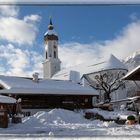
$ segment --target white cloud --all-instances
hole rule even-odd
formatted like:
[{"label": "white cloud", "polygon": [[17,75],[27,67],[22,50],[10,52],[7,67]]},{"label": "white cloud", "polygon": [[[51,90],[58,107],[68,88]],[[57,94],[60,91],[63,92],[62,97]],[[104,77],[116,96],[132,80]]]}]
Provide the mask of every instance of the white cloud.
[{"label": "white cloud", "polygon": [[19,12],[19,8],[16,6],[14,6],[10,5],[12,6],[6,5],[1,5],[0,8],[0,15],[3,16],[10,16],[14,17],[18,16]]},{"label": "white cloud", "polygon": [[41,55],[34,51],[29,52],[30,54],[30,63],[32,67],[32,71],[30,72],[31,74],[30,75],[35,72],[38,72],[40,76],[43,76],[43,64],[42,63],[44,59],[43,60],[43,55]]},{"label": "white cloud", "polygon": [[36,37],[37,31],[38,31],[37,29],[36,22],[40,21],[41,17],[38,15],[37,14],[29,15],[26,16],[21,19],[18,17],[19,13],[19,8],[16,6],[10,6],[4,5],[6,6],[0,6],[0,39],[1,39],[5,40],[11,43],[18,43],[20,45],[26,44],[28,45],[32,45]]},{"label": "white cloud", "polygon": [[5,63],[4,64],[0,63],[0,74],[10,75],[23,76],[32,76],[33,72],[39,72],[42,77],[42,64],[41,66],[42,57],[41,55],[33,51],[25,50],[23,50],[19,48],[17,48],[11,44],[9,44],[5,46],[3,45],[0,46],[0,60]]},{"label": "white cloud", "polygon": [[133,13],[131,14],[130,15],[130,19],[134,21],[138,20],[139,14],[137,13]]},{"label": "white cloud", "polygon": [[7,18],[2,17],[1,19],[0,17],[0,39],[3,39],[13,43],[23,44],[27,44],[31,45],[35,39],[37,30],[36,26],[33,25],[35,24],[30,24],[25,22],[22,20],[12,17],[5,17]]},{"label": "white cloud", "polygon": [[109,53],[112,53],[117,56],[117,57],[122,59],[128,56],[129,55],[133,54],[132,53],[140,50],[140,45],[139,47],[140,41],[139,37],[140,33],[140,22],[139,20],[135,22],[133,22],[129,24],[123,29],[121,34],[113,40],[111,41],[106,42],[104,46],[100,48],[101,52],[101,53],[103,56],[106,55],[107,51]]},{"label": "white cloud", "polygon": [[123,59],[128,56],[132,54],[132,53],[140,50],[140,21],[138,20],[136,21],[131,23],[126,26],[117,37],[112,40],[108,40],[101,43],[99,42],[87,44],[73,43],[61,44],[59,50],[59,56],[61,60],[63,65],[62,67],[67,67],[79,64],[80,63],[84,63],[92,60],[93,61],[95,60],[97,63],[97,58],[106,58],[111,54],[113,54],[117,57],[121,59]]},{"label": "white cloud", "polygon": [[[117,57],[121,59],[125,58],[126,57],[136,51],[140,51],[140,41],[139,37],[140,33],[140,22],[139,20],[135,21],[127,25],[121,32],[117,37],[112,40],[108,40],[101,43],[100,42],[85,44],[74,42],[62,44],[60,44],[59,49],[59,57],[62,62],[62,67],[67,67],[87,62],[92,60],[93,61],[98,62],[97,58],[107,57],[111,54],[113,54]],[[42,77],[43,70],[42,67],[43,54],[41,54],[41,55],[34,51],[25,49],[25,50],[22,49],[9,43],[8,45],[0,45],[0,74],[14,75],[23,76],[32,75],[33,72],[39,72]],[[36,15],[28,15],[20,19],[17,17],[18,13],[18,9],[17,12],[15,9],[15,14],[11,12],[11,16],[9,12],[8,11],[5,18],[3,13],[0,13],[0,39],[4,39],[8,41],[9,42],[21,44],[30,44],[30,46],[35,39],[37,31],[37,28],[35,24],[36,22],[40,21],[40,16]]]},{"label": "white cloud", "polygon": [[66,44],[60,45],[59,50],[59,56],[62,62],[62,67],[68,67],[79,64],[85,62],[86,62],[94,58],[94,57],[97,58],[96,51],[96,50],[92,44],[87,44],[73,43],[70,43]]},{"label": "white cloud", "polygon": [[[28,15],[24,17],[21,19],[18,17],[19,13],[19,8],[15,6],[1,6],[0,9],[0,39],[8,42],[10,44],[4,45],[0,44],[0,74],[8,75],[25,76],[32,76],[32,73],[38,71],[42,77],[42,56],[33,50],[33,48],[29,50],[28,47],[24,47],[27,46],[32,45],[36,37],[37,29],[36,22],[40,21],[41,17],[38,15]],[[21,48],[19,48],[19,45],[25,45]]]},{"label": "white cloud", "polygon": [[41,17],[38,15],[34,15],[36,14],[32,15],[26,16],[24,18],[24,21],[28,23],[29,22],[36,22],[40,21]]}]

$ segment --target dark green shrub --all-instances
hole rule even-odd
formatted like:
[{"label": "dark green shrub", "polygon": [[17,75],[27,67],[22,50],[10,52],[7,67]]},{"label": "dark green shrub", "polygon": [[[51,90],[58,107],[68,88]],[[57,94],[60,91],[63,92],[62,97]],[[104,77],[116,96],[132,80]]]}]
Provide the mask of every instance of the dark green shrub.
[{"label": "dark green shrub", "polygon": [[127,118],[127,120],[135,120],[135,117],[133,115],[129,115]]}]

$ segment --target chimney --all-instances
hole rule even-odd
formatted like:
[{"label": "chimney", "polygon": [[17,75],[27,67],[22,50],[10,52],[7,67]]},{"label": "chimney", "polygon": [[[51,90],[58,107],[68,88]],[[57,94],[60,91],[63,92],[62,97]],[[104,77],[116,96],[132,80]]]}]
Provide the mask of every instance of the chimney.
[{"label": "chimney", "polygon": [[36,73],[33,73],[32,77],[33,75],[33,81],[37,83],[39,82],[39,77],[38,79],[39,73],[35,72]]}]

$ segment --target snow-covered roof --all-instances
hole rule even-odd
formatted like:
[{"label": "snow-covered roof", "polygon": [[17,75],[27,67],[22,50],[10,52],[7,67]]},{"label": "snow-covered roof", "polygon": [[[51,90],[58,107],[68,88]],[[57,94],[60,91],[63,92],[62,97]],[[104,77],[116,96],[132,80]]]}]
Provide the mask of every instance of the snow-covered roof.
[{"label": "snow-covered roof", "polygon": [[57,33],[53,30],[48,30],[44,35],[44,36],[49,35],[53,35],[57,36]]},{"label": "snow-covered roof", "polygon": [[140,80],[140,65],[138,66],[134,69],[126,74],[122,79],[129,80]]},{"label": "snow-covered roof", "polygon": [[98,61],[98,63],[92,62],[92,61],[90,62],[77,65],[76,66],[65,69],[62,70],[55,74],[52,78],[53,79],[69,80],[71,76],[71,71],[74,71],[79,72],[80,78],[79,76],[79,81],[80,79],[83,75],[83,74],[87,74],[100,71],[102,70],[115,69],[127,69],[124,64],[113,55],[110,55],[108,59],[104,60],[104,59]]},{"label": "snow-covered roof", "polygon": [[0,95],[0,103],[11,104],[16,103],[16,99],[15,99],[11,97]]},{"label": "snow-covered roof", "polygon": [[49,79],[51,80],[39,80],[38,82],[32,81],[34,80],[19,77],[3,76],[1,74],[0,79],[0,85],[3,85],[1,86],[5,88],[1,90],[0,89],[0,93],[22,94],[58,94],[75,95],[98,95],[98,92],[95,90],[91,88],[83,87],[82,85],[74,83],[70,81],[55,80]]}]

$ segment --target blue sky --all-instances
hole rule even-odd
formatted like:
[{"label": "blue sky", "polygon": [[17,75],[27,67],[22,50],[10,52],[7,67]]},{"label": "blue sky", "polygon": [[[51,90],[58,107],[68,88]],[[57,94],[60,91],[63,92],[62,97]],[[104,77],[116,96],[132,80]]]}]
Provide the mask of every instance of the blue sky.
[{"label": "blue sky", "polygon": [[[1,29],[0,38],[1,42],[0,44],[1,50],[0,54],[2,54],[0,58],[0,70],[1,74],[5,73],[8,75],[22,75],[20,74],[31,75],[35,71],[42,73],[43,49],[43,34],[47,31],[47,27],[49,22],[49,18],[51,15],[55,29],[59,36],[59,56],[62,62],[62,66],[63,68],[67,67],[92,60],[99,57],[106,57],[112,53],[119,58],[123,59],[134,52],[139,50],[139,46],[140,22],[140,5],[126,5],[118,6],[120,5],[100,6],[89,5],[77,6],[73,5],[69,6],[47,6],[8,6],[4,8],[1,5],[0,10],[0,31]],[[9,57],[13,59],[9,60]]]},{"label": "blue sky", "polygon": [[139,5],[135,5],[119,6],[120,5],[100,6],[89,5],[81,6],[76,6],[72,5],[74,6],[23,6],[19,9],[21,9],[21,16],[24,16],[28,14],[34,14],[34,13],[38,14],[42,17],[39,28],[40,32],[39,31],[38,37],[41,38],[41,37],[47,28],[48,22],[49,24],[49,17],[52,16],[53,21],[55,28],[59,35],[60,41],[60,43],[63,43],[71,41],[77,41],[83,43],[88,43],[94,41],[102,40],[106,40],[114,38],[121,30],[121,29],[129,23],[132,22],[131,15],[135,13],[139,15],[140,11],[140,7]]}]

